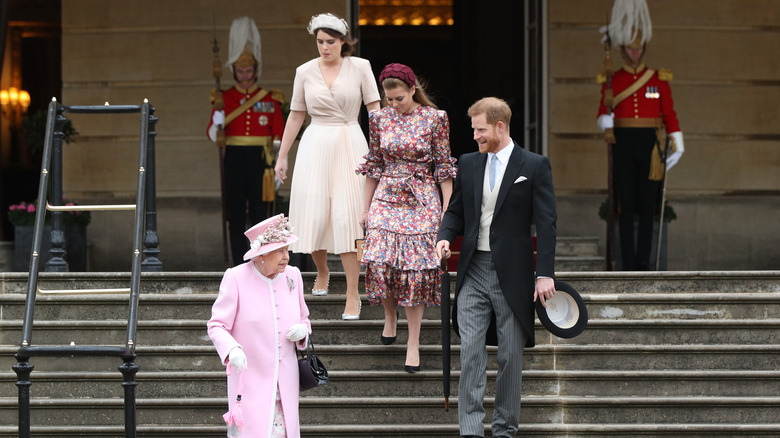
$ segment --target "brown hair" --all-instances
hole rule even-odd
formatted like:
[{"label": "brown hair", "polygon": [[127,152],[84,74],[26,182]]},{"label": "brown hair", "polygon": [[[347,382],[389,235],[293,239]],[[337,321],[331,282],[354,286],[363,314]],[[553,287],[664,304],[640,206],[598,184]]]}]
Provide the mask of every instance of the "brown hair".
[{"label": "brown hair", "polygon": [[349,34],[345,35],[333,29],[323,27],[314,30],[315,39],[317,34],[320,30],[326,33],[332,37],[342,39],[343,43],[341,50],[340,56],[344,57],[349,56],[354,52],[356,44],[358,40],[354,38],[352,38]]},{"label": "brown hair", "polygon": [[[412,97],[414,101],[424,106],[428,106],[438,110],[438,108],[430,97],[426,93],[423,86],[417,78],[415,81],[415,92]],[[381,85],[383,89],[394,89],[399,87],[403,87],[408,91],[412,89],[407,83],[400,79],[395,77],[387,77],[382,81]],[[386,105],[386,101],[383,97],[383,104]]]},{"label": "brown hair", "polygon": [[504,123],[505,127],[509,127],[512,114],[510,107],[504,100],[494,97],[487,97],[481,99],[473,104],[468,110],[468,115],[473,118],[474,117],[481,114],[485,114],[486,122],[491,125],[496,125],[499,121]]}]

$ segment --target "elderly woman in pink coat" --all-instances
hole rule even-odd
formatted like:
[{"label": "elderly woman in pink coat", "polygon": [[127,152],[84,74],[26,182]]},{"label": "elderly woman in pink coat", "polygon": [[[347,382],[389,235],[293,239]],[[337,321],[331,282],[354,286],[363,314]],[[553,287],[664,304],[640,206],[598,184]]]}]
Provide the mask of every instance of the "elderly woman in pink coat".
[{"label": "elderly woman in pink coat", "polygon": [[240,404],[244,420],[241,437],[299,437],[299,374],[295,348],[304,349],[311,329],[308,309],[304,300],[302,277],[298,269],[289,265],[288,245],[297,240],[287,219],[280,214],[256,225],[245,232],[252,248],[243,256],[248,262],[227,270],[221,283],[219,294],[212,308],[212,316],[208,323],[208,334],[214,344],[221,359],[226,366],[233,367],[228,377],[228,399],[232,410],[236,401],[239,379],[243,373],[243,390]]}]

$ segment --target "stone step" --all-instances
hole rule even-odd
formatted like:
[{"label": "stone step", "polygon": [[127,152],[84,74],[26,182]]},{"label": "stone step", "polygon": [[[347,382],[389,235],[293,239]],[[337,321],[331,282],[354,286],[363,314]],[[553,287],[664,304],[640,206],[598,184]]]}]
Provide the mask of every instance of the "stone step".
[{"label": "stone step", "polygon": [[[735,346],[731,345],[680,345],[656,346],[617,345],[613,346],[543,345],[525,351],[524,370],[605,370],[634,371],[646,369],[649,362],[658,370],[694,371],[707,370],[775,370],[780,354],[780,348],[776,345]],[[359,346],[324,346],[317,347],[319,355],[329,370],[393,371],[402,364],[405,356],[405,347],[396,345],[379,347]],[[225,370],[212,347],[139,347],[137,363],[141,368],[141,372],[172,371],[180,372],[195,371],[221,371]],[[115,372],[121,361],[117,358],[82,358],[38,357],[31,359],[36,375],[40,372]],[[441,370],[441,346],[421,346],[422,363],[426,370]],[[459,355],[459,346],[454,345],[451,352],[451,370],[456,371],[460,368]],[[4,362],[10,364],[16,363],[13,357],[16,348],[4,347]],[[489,369],[496,369],[495,348],[489,348]]]},{"label": "stone step", "polygon": [[[780,319],[780,293],[768,292],[676,293],[582,293],[591,318],[618,319],[741,319],[747,318],[768,319]],[[126,318],[128,313],[127,296],[103,295],[90,298],[85,296],[69,297],[40,297],[36,300],[35,321],[56,320],[108,320]],[[203,293],[194,295],[142,294],[139,300],[139,320],[194,319],[208,320],[216,294]],[[305,296],[311,319],[338,320],[343,312],[346,297],[342,294],[334,294],[327,296]],[[22,319],[24,312],[24,297],[18,294],[0,295],[3,320]],[[363,304],[361,318],[368,320],[381,320],[385,316],[382,306],[370,306],[367,297],[362,297]],[[424,319],[441,319],[441,307],[433,306],[425,309]],[[406,320],[404,309],[399,307],[400,320]]]},{"label": "stone step", "polygon": [[576,237],[572,236],[561,236],[556,239],[556,257],[587,256],[597,256],[598,252],[599,236],[593,236]]},{"label": "stone step", "polygon": [[[555,278],[568,282],[582,294],[656,293],[684,293],[688,294],[738,292],[765,293],[780,293],[780,275],[775,271],[722,271],[646,272],[568,272],[559,270]],[[162,273],[142,273],[141,294],[158,294],[189,295],[205,293],[217,294],[222,276],[222,272],[208,273],[166,272]],[[125,273],[41,273],[41,289],[107,287],[129,287],[129,275]],[[0,297],[9,294],[27,294],[27,273],[0,273]],[[343,294],[346,289],[345,275],[340,272],[331,272],[329,289],[330,295]],[[312,273],[302,273],[308,298],[316,275]],[[453,290],[457,274],[451,272]],[[360,291],[364,290],[361,275]]]},{"label": "stone step", "polygon": [[[640,397],[569,397],[529,396],[524,398],[520,416],[520,424],[560,422],[564,417],[567,423],[582,424],[664,423],[668,424],[697,423],[723,424],[758,423],[777,426],[777,420],[780,416],[780,397]],[[450,412],[445,412],[443,398],[375,397],[311,397],[300,399],[300,424],[350,424],[354,425],[375,424],[457,424],[457,397],[450,397]],[[123,401],[119,399],[72,399],[57,398],[43,400],[31,399],[31,423],[41,426],[64,424],[102,425],[123,424]],[[205,398],[189,399],[179,397],[136,400],[138,425],[190,425],[194,417],[200,424],[223,425],[222,415],[228,407],[226,398]],[[0,398],[0,424],[14,424],[17,419],[16,399]],[[486,418],[491,418],[494,398],[485,397]]]},{"label": "stone step", "polygon": [[[703,438],[745,436],[780,436],[780,424],[634,424],[553,424],[549,423],[523,424],[517,435],[531,437],[561,437],[566,436],[589,437],[623,436]],[[449,424],[417,425],[402,423],[375,425],[371,424],[357,425],[301,425],[301,434],[302,438],[313,437],[348,437],[352,438],[379,437],[395,438],[402,437],[453,437],[458,435],[458,426]],[[174,426],[140,425],[137,429],[137,436],[155,438],[177,437],[198,438],[216,437],[225,438],[225,426],[190,424],[192,425]],[[36,437],[117,437],[124,436],[124,428],[120,426],[31,426],[32,435]],[[0,426],[0,437],[18,437],[16,426]],[[485,437],[492,437],[489,427],[485,427]]]},{"label": "stone step", "polygon": [[[523,375],[523,396],[596,396],[600,397],[613,396],[627,397],[639,394],[646,397],[691,396],[717,396],[728,397],[751,396],[775,396],[780,380],[780,371],[729,371],[707,370],[681,371],[574,371],[524,370]],[[330,384],[304,393],[303,397],[359,397],[366,395],[366,388],[385,397],[436,397],[442,394],[442,374],[440,366],[409,375],[404,372],[399,364],[395,371],[367,371],[329,370]],[[37,399],[61,398],[122,398],[122,373],[116,372],[33,372],[31,379],[30,396]],[[192,398],[217,398],[226,394],[226,379],[224,371],[195,372],[141,372],[137,374],[137,396],[144,399],[161,398],[174,398],[184,394]],[[14,398],[17,394],[16,374],[12,372],[0,373],[0,397]],[[487,393],[495,393],[497,371],[493,369],[487,372]],[[456,370],[451,373],[451,395],[457,397],[460,372]]]},{"label": "stone step", "polygon": [[606,264],[605,258],[601,256],[555,256],[555,266],[556,270],[564,272],[590,272],[603,270]]},{"label": "stone step", "polygon": [[[561,437],[566,436],[589,437],[623,436],[703,438],[745,436],[780,436],[779,424],[619,424],[559,424],[541,423],[539,424],[523,424],[516,436],[539,437]],[[301,437],[348,437],[352,438],[379,437],[395,438],[402,437],[453,437],[458,435],[458,425],[413,425],[403,424],[363,425],[301,425]],[[137,428],[137,436],[155,438],[176,437],[199,438],[216,437],[224,438],[226,429],[222,426],[193,424],[181,426],[170,426],[142,425]],[[33,426],[31,430],[34,437],[117,437],[124,436],[124,428],[120,426],[59,426],[55,427]],[[16,426],[0,426],[0,437],[18,437]],[[491,437],[490,430],[485,427],[485,437]]]},{"label": "stone step", "polygon": [[[626,371],[645,370],[650,363],[657,370],[775,370],[780,359],[780,344],[734,345],[727,344],[715,345],[638,345],[634,344],[616,345],[574,345],[538,344],[533,348],[524,351],[524,370],[622,370]],[[136,350],[138,357],[136,361],[143,371],[223,371],[224,367],[220,361],[213,346],[209,345],[165,346],[139,346]],[[387,370],[402,363],[405,358],[406,346],[398,343],[390,346],[376,345],[319,345],[316,350],[328,369],[337,370]],[[30,360],[37,372],[70,371],[115,371],[122,362],[120,358],[102,357],[93,358],[75,357],[37,357]],[[421,345],[420,350],[423,365],[428,369],[440,368],[442,349],[440,345]],[[0,346],[0,363],[12,364],[16,362],[14,355],[19,347],[13,346]],[[460,345],[454,344],[451,348],[451,370],[460,369]],[[496,369],[496,347],[488,347],[488,368]]]},{"label": "stone step", "polygon": [[[778,361],[777,328],[780,324],[780,272],[661,272],[639,273],[559,272],[558,277],[578,289],[588,304],[591,320],[584,334],[571,340],[554,337],[537,323],[537,347],[525,351],[523,433],[529,436],[719,436],[750,435],[779,436]],[[401,371],[405,353],[406,321],[401,310],[397,345],[377,345],[382,326],[382,309],[364,304],[361,321],[341,321],[345,288],[343,274],[333,273],[328,297],[306,297],[310,307],[318,353],[331,371],[332,384],[303,394],[301,405],[303,436],[455,436],[460,339],[453,335],[451,410],[444,414],[441,386],[440,308],[426,308],[423,324],[422,372],[411,376]],[[224,391],[224,369],[206,335],[205,325],[223,273],[166,273],[143,276],[138,337],[138,395],[139,436],[225,436],[221,414],[228,409]],[[32,394],[34,436],[120,436],[123,419],[121,377],[118,358],[33,358]],[[70,298],[38,297],[33,342],[86,344],[91,339],[114,345],[124,344],[127,297]],[[0,274],[0,355],[10,368],[20,335],[26,276]],[[44,280],[68,287],[125,287],[130,276],[54,274]],[[16,376],[7,368],[0,376],[0,424],[16,424]],[[489,348],[488,396],[495,387],[495,348]],[[14,436],[7,426],[0,426],[0,436]],[[315,275],[303,274],[309,288]],[[487,399],[488,418],[492,409],[492,399]]]},{"label": "stone step", "polygon": [[[574,339],[563,339],[555,337],[536,320],[536,342],[562,344],[627,344],[634,343],[642,345],[673,344],[770,344],[777,341],[778,319],[670,320],[664,319],[620,320],[590,319],[586,330]],[[45,345],[36,343],[38,339],[46,340],[47,345],[66,345],[73,342],[77,345],[123,345],[126,338],[126,321],[36,321],[32,339],[34,345]],[[160,320],[156,321],[139,321],[136,339],[139,344],[152,345],[209,345],[212,341],[207,337],[205,320]],[[374,344],[383,324],[380,320],[343,321],[339,320],[313,320],[312,325],[313,335],[317,344]],[[0,345],[17,345],[21,338],[22,320],[0,320]],[[421,344],[441,344],[441,324],[439,320],[423,320],[420,338]],[[403,319],[399,324],[399,342],[405,342],[406,323]],[[457,342],[458,337],[450,335]]]}]

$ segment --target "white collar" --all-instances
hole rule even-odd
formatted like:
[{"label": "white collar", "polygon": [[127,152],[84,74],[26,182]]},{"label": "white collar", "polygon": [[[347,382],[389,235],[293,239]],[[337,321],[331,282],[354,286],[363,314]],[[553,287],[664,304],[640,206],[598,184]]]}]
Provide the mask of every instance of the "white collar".
[{"label": "white collar", "polygon": [[507,163],[512,153],[514,147],[514,143],[510,138],[510,143],[506,146],[502,148],[499,152],[495,153],[488,153],[488,160],[492,159],[492,156],[496,156],[501,164]]}]

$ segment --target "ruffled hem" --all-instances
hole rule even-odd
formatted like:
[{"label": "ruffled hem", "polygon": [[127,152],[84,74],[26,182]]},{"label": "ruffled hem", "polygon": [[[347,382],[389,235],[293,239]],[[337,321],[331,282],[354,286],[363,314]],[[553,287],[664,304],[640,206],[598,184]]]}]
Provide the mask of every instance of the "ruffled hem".
[{"label": "ruffled hem", "polygon": [[380,305],[383,299],[395,299],[400,306],[407,307],[420,305],[431,306],[439,306],[441,302],[440,288],[441,282],[441,273],[439,269],[419,270],[401,270],[387,265],[376,263],[366,264],[365,274],[366,294],[371,305]]},{"label": "ruffled hem", "polygon": [[366,235],[361,262],[366,266],[370,263],[386,265],[395,269],[407,271],[414,270],[436,270],[440,265],[440,261],[435,252],[436,238],[436,232],[416,234],[401,234],[381,229],[369,228]]}]

